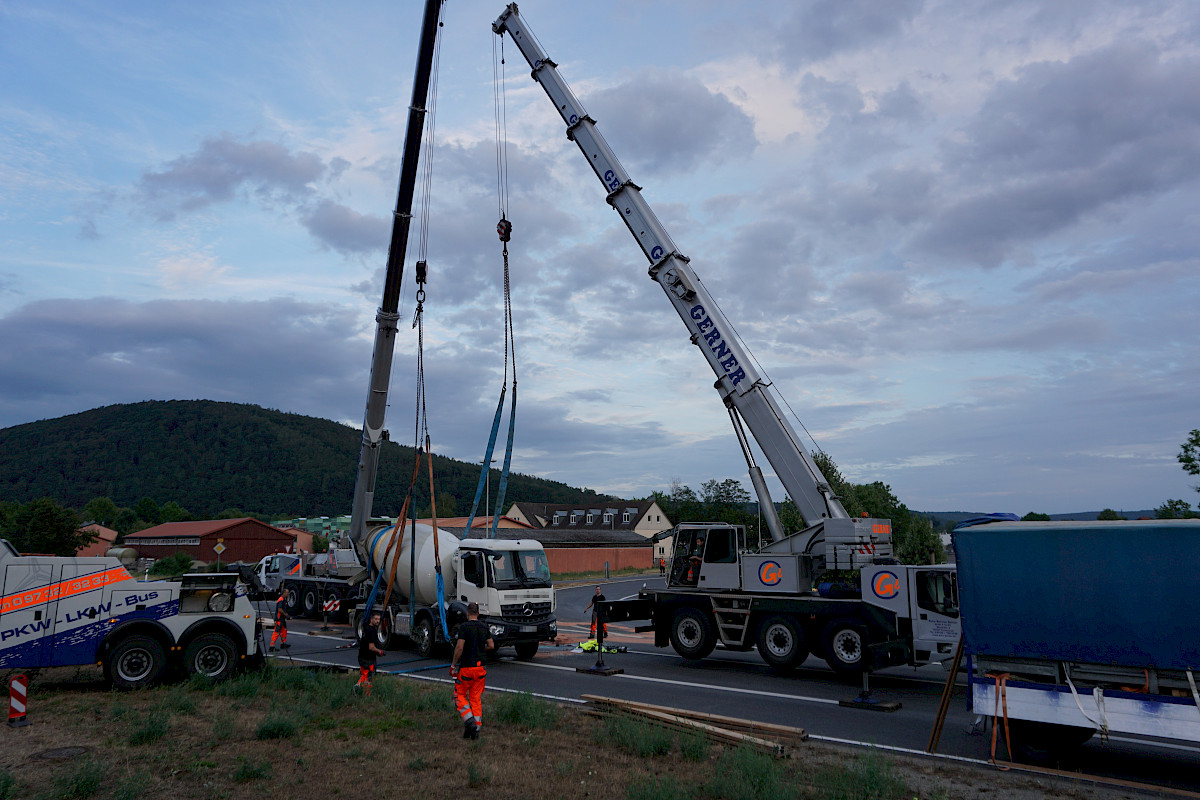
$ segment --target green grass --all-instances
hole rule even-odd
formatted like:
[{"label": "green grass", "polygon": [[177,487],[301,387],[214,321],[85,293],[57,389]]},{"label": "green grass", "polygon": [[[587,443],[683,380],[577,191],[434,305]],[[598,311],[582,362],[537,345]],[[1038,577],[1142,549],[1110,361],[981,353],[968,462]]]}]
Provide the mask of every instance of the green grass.
[{"label": "green grass", "polygon": [[707,793],[717,800],[787,800],[797,796],[782,762],[769,755],[744,747],[723,754],[718,761],[711,780],[706,787]]},{"label": "green grass", "polygon": [[242,757],[232,774],[232,779],[238,783],[245,783],[258,780],[269,780],[272,776],[272,771],[269,762],[250,762]]},{"label": "green grass", "polygon": [[169,715],[163,709],[152,709],[136,723],[128,737],[128,743],[132,745],[142,745],[154,743],[165,736],[169,729]]},{"label": "green grass", "polygon": [[95,796],[100,790],[105,771],[105,767],[98,761],[89,758],[79,762],[73,769],[57,778],[54,782],[51,797],[57,800],[74,800],[78,798],[89,798]]},{"label": "green grass", "polygon": [[602,725],[596,728],[596,737],[599,741],[611,743],[626,752],[641,758],[667,755],[671,750],[676,737],[670,730],[641,719],[618,715],[605,718]]},{"label": "green grass", "polygon": [[828,768],[821,770],[813,781],[823,800],[903,800],[914,795],[903,780],[895,774],[890,763],[875,751],[869,751],[866,755],[856,758],[848,770]]},{"label": "green grass", "polygon": [[629,800],[687,800],[693,796],[690,788],[683,784],[676,778],[669,776],[665,776],[660,778],[650,777],[629,784],[626,793]]},{"label": "green grass", "polygon": [[14,800],[17,796],[17,783],[15,777],[6,770],[0,768],[0,800]]},{"label": "green grass", "polygon": [[485,713],[487,717],[511,724],[540,729],[550,729],[557,726],[561,718],[561,710],[557,705],[527,693],[497,692],[494,697],[488,697],[486,701]]},{"label": "green grass", "polygon": [[295,720],[289,716],[276,715],[265,718],[255,729],[255,738],[259,740],[282,739],[292,738],[297,733],[297,725]]}]

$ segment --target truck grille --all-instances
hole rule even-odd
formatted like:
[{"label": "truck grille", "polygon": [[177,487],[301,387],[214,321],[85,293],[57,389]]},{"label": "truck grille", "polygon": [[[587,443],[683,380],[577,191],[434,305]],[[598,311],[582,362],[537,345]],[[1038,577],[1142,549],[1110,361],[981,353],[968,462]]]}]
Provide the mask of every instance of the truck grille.
[{"label": "truck grille", "polygon": [[552,602],[530,603],[519,604],[501,605],[502,619],[507,622],[526,624],[542,622],[551,617],[552,613]]}]

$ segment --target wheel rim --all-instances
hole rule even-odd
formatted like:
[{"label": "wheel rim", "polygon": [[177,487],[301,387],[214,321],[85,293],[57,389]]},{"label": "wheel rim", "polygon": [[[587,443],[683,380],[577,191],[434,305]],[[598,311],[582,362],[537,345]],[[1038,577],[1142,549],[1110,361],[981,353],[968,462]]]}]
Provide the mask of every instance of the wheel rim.
[{"label": "wheel rim", "polygon": [[317,603],[315,594],[311,592],[307,592],[304,597],[304,609],[306,613],[311,613],[315,608]]},{"label": "wheel rim", "polygon": [[695,619],[688,617],[681,621],[677,626],[677,635],[681,644],[688,648],[695,648],[700,644],[702,637],[700,626]]},{"label": "wheel rim", "polygon": [[832,648],[838,660],[849,665],[857,664],[862,659],[862,643],[860,635],[855,631],[846,629],[837,632],[832,641]]},{"label": "wheel rim", "polygon": [[145,648],[134,648],[123,653],[118,660],[116,666],[117,673],[122,680],[129,682],[135,682],[145,679],[151,672],[154,661],[152,654]]},{"label": "wheel rim", "polygon": [[429,650],[432,637],[432,632],[428,621],[421,621],[417,626],[415,630],[417,649],[423,653]]},{"label": "wheel rim", "polygon": [[204,646],[196,655],[193,664],[196,674],[206,677],[214,677],[221,674],[226,668],[229,662],[229,656],[224,647],[215,644]]},{"label": "wheel rim", "polygon": [[770,654],[779,659],[787,658],[792,654],[795,648],[795,641],[793,633],[788,626],[778,623],[770,626],[766,632],[765,643]]}]

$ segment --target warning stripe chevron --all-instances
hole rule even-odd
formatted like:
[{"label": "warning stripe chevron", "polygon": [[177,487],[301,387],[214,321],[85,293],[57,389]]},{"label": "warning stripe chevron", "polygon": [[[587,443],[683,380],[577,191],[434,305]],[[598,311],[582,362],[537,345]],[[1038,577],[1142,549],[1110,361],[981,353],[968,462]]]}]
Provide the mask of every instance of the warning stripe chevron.
[{"label": "warning stripe chevron", "polygon": [[112,584],[132,579],[126,569],[121,566],[111,569],[75,577],[53,584],[14,593],[0,598],[0,615],[84,593]]}]

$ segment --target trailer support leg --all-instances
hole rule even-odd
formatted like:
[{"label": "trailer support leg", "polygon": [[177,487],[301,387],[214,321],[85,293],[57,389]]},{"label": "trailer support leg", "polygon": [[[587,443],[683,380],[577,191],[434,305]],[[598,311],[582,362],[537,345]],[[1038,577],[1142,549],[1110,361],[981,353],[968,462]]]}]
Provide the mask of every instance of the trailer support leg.
[{"label": "trailer support leg", "polygon": [[898,702],[888,701],[882,702],[872,698],[869,683],[869,672],[865,669],[862,673],[862,690],[857,697],[852,700],[843,700],[838,702],[841,707],[864,709],[868,710],[890,712],[899,710],[903,705]]}]

